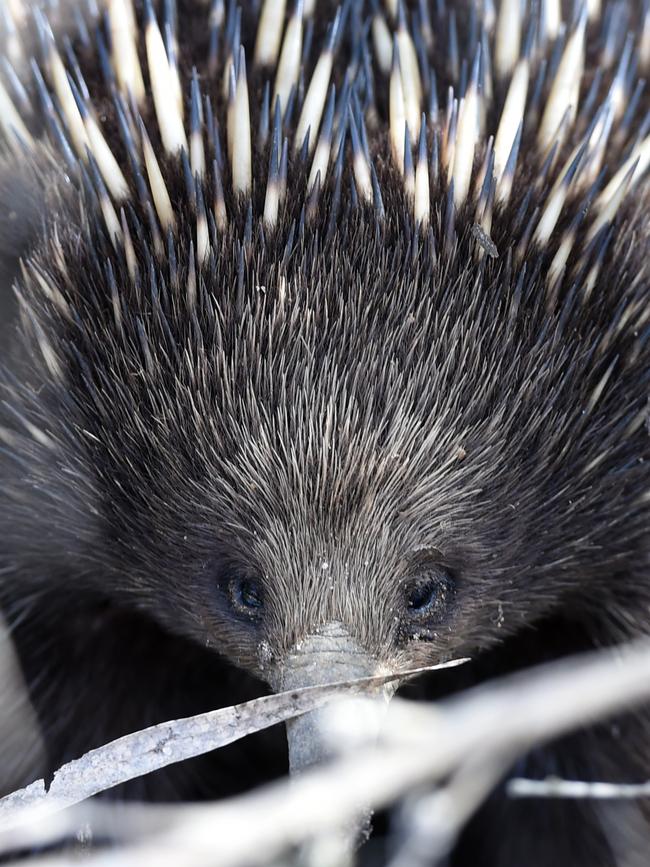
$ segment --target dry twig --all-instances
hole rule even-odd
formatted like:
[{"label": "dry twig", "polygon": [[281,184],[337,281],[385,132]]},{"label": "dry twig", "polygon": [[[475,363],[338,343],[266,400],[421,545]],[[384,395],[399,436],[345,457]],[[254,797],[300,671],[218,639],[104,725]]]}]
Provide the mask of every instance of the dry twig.
[{"label": "dry twig", "polygon": [[514,778],[508,781],[507,791],[510,796],[517,797],[584,799],[636,799],[650,797],[650,781],[637,784],[630,784],[606,782],[591,782],[554,778],[550,777],[543,780],[539,780],[520,778]]}]

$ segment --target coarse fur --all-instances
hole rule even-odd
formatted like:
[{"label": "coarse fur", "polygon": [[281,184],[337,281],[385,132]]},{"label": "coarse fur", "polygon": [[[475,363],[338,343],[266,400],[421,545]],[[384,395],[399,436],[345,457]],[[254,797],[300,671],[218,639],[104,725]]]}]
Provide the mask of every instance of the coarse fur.
[{"label": "coarse fur", "polygon": [[[162,117],[148,94],[137,110],[82,28],[73,41],[80,118],[95,118],[129,189],[125,195],[101,152],[74,151],[74,125],[56,92],[52,40],[39,16],[43,89],[27,76],[29,139],[6,130],[0,192],[20,218],[0,223],[3,293],[15,279],[21,319],[3,384],[0,532],[0,594],[48,749],[48,775],[62,762],[128,731],[258,695],[294,645],[326,623],[340,621],[378,666],[399,669],[469,655],[468,669],[427,680],[421,694],[431,697],[568,652],[614,644],[648,632],[650,597],[649,265],[646,98],[641,92],[629,119],[623,110],[635,89],[633,65],[623,70],[623,97],[612,89],[618,69],[603,59],[623,46],[611,5],[590,20],[563,9],[568,35],[544,38],[531,8],[520,27],[531,71],[523,133],[513,124],[509,166],[496,166],[493,145],[512,73],[489,76],[489,45],[499,62],[498,23],[479,26],[471,3],[438,4],[435,47],[427,45],[423,5],[399,6],[396,19],[372,5],[348,1],[335,25],[335,8],[323,3],[305,25],[304,81],[293,92],[293,117],[274,116],[266,86],[274,70],[254,62],[257,7],[247,3],[208,30],[204,3],[178,2],[153,11],[173,24],[183,94],[198,86],[211,102],[186,100],[187,129],[198,128],[206,165],[179,155],[160,130],[174,129],[176,109]],[[603,809],[589,804],[511,802],[499,791],[471,824],[452,855],[453,866],[613,867],[620,854]],[[650,778],[650,714],[642,711],[541,749],[521,762],[519,773],[637,782]],[[221,796],[282,772],[285,758],[281,736],[272,734],[136,782],[124,794],[159,799]],[[331,151],[326,178],[308,182],[314,150],[292,139],[319,51],[333,43]],[[409,88],[405,42],[396,40],[391,69],[381,70],[376,18],[400,35],[410,26],[428,107],[419,147],[399,146],[404,124],[390,111],[391,87]],[[586,27],[586,62],[577,111],[544,143],[539,137],[563,50]],[[409,580],[432,573],[441,579],[435,612],[414,625],[403,600]],[[228,588],[240,577],[263,582],[263,616],[245,619],[234,612]],[[639,68],[648,13],[623,3]],[[623,165],[625,195],[615,204],[607,185]],[[139,30],[155,35],[153,13],[136,3]],[[548,232],[549,201],[566,186],[566,197]],[[146,88],[157,78],[151,58],[140,48]],[[246,82],[251,134],[244,138],[242,81]],[[162,184],[145,156],[148,139],[159,163]],[[447,84],[466,98],[443,108]],[[467,130],[474,101],[481,135]],[[553,270],[568,240],[567,264]],[[97,31],[109,44],[110,18]],[[55,95],[50,116],[43,92]]]}]

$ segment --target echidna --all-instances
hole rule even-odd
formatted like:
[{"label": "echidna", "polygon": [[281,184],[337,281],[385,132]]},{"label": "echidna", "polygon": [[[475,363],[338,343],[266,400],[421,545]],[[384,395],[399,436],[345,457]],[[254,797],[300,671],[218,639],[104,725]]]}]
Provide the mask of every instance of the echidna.
[{"label": "echidna", "polygon": [[[471,656],[463,672],[433,679],[430,695],[575,650],[607,645],[647,632],[650,623],[649,224],[650,105],[642,77],[650,72],[650,6],[637,0],[501,0],[386,0],[264,2],[99,0],[89,8],[26,9],[20,0],[4,0],[5,52],[1,68],[3,305],[15,290],[21,315],[15,347],[5,353],[0,550],[1,595],[48,751],[49,768],[127,731],[254,694],[261,681],[277,689]],[[586,805],[510,804],[498,794],[469,829],[454,855],[454,865],[611,865],[615,860],[596,810]],[[550,746],[525,760],[525,773],[635,782],[650,778],[650,715],[641,713]],[[242,754],[206,759],[145,781],[147,798],[213,796],[242,786]],[[286,759],[264,742],[268,771],[249,761],[250,774],[276,773]],[[321,747],[302,738],[291,761],[309,762]]]}]

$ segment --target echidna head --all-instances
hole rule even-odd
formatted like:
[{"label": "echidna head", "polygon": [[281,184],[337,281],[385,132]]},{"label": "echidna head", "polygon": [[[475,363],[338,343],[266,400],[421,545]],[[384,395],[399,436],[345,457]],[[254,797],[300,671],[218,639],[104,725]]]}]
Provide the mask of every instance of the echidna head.
[{"label": "echidna head", "polygon": [[309,229],[283,266],[279,239],[259,247],[229,239],[199,268],[184,242],[173,241],[160,265],[150,257],[146,235],[134,242],[141,268],[133,284],[120,257],[104,247],[105,261],[94,253],[102,238],[73,231],[57,237],[30,263],[27,324],[43,379],[34,383],[29,421],[34,426],[26,527],[39,515],[39,533],[20,549],[47,561],[71,588],[81,584],[144,610],[169,629],[191,637],[281,688],[403,669],[474,653],[558,605],[577,571],[603,571],[603,553],[581,541],[597,535],[611,518],[596,496],[575,507],[556,497],[579,460],[588,464],[599,444],[567,439],[564,459],[551,431],[565,432],[591,374],[588,359],[574,359],[567,373],[567,349],[548,352],[544,313],[509,319],[513,299],[500,282],[501,269],[481,266],[463,251],[467,237],[442,266],[426,236],[387,237],[364,212],[326,243],[316,227]]}]

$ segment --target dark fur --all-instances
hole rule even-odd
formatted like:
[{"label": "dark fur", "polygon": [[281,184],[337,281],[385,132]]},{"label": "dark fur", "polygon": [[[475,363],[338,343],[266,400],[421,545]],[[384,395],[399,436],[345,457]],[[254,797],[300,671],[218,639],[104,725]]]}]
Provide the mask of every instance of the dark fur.
[{"label": "dark fur", "polygon": [[[650,599],[648,380],[648,261],[647,189],[642,186],[621,213],[595,289],[587,299],[568,280],[551,299],[542,279],[565,224],[548,250],[529,251],[523,268],[512,255],[521,231],[517,210],[540,169],[528,142],[511,206],[496,215],[491,235],[501,258],[477,260],[470,214],[459,213],[455,239],[444,242],[444,190],[440,191],[430,233],[415,232],[394,169],[377,162],[387,220],[352,204],[348,171],[335,221],[336,191],[329,185],[313,220],[300,220],[305,178],[300,164],[290,167],[290,195],[277,231],[263,236],[256,216],[246,238],[246,206],[228,202],[236,217],[224,235],[213,234],[213,252],[198,281],[196,304],[186,301],[190,241],[195,219],[177,166],[165,167],[181,231],[173,246],[179,272],[155,260],[143,214],[128,212],[142,278],[135,288],[106,236],[91,195],[63,189],[31,260],[64,300],[48,300],[32,278],[20,283],[24,304],[21,333],[30,368],[18,380],[7,371],[0,513],[0,589],[49,749],[49,769],[111,738],[158,721],[251,697],[296,641],[329,619],[341,619],[367,651],[386,665],[419,665],[467,654],[475,660],[467,671],[434,679],[422,692],[430,697],[568,652],[617,643],[647,631]],[[598,808],[588,804],[509,802],[498,793],[481,813],[460,842],[453,865],[610,867],[614,858]],[[519,772],[636,782],[650,777],[650,718],[642,713],[590,730],[528,756]],[[259,752],[233,749],[136,783],[129,792],[154,798],[222,796],[280,771],[284,754],[271,735],[258,741]],[[402,603],[403,579],[434,558],[455,579],[443,620],[407,634]],[[259,626],[234,617],[224,590],[230,575],[241,572],[264,576],[268,612]],[[388,152],[381,123],[370,141],[373,153]],[[56,357],[60,379],[42,359],[45,341]],[[119,292],[119,323],[111,300],[109,263]],[[254,188],[253,214],[263,206],[264,178]],[[243,667],[255,680],[245,681],[231,666]]]}]

